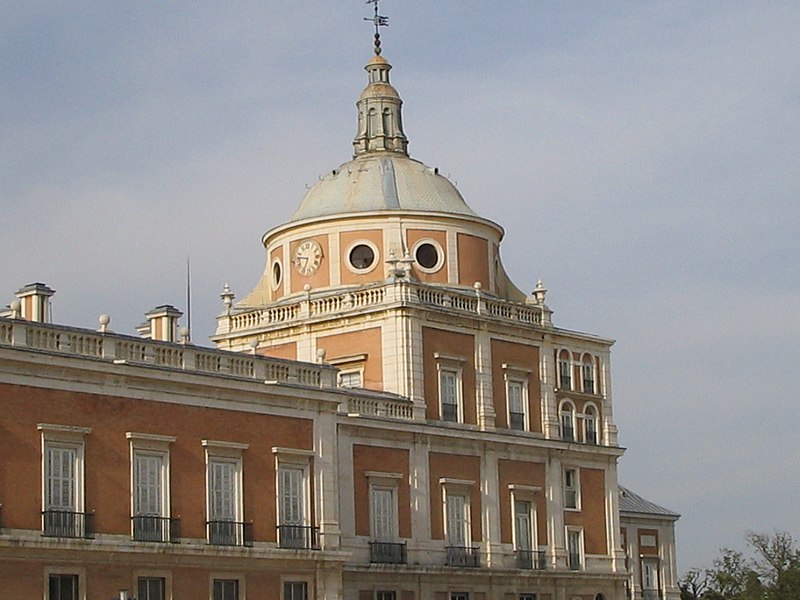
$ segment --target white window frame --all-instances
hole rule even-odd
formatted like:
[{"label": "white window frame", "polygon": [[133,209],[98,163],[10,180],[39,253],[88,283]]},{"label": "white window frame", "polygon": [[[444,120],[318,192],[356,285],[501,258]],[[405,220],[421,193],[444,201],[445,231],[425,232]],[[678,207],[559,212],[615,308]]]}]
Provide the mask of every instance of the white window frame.
[{"label": "white window frame", "polygon": [[[359,368],[343,369],[338,372],[338,383],[339,387],[351,389],[362,389],[364,386],[364,370],[363,366]],[[357,376],[358,382],[357,380],[358,385],[350,385],[345,383],[345,381],[353,376]]]},{"label": "white window frame", "polygon": [[[580,470],[576,467],[565,467],[562,474],[563,478],[563,494],[564,510],[569,511],[581,511],[581,505]],[[569,492],[573,492],[575,500],[574,506],[568,506],[568,500]],[[568,473],[572,473],[573,484],[572,486],[568,486]]]},{"label": "white window frame", "polygon": [[[314,455],[313,451],[289,448],[273,447],[272,450],[275,460],[276,520],[278,527],[282,525],[294,525],[304,527],[312,527],[312,489],[313,459]],[[283,468],[297,469],[302,472],[301,492],[302,496],[301,519],[300,523],[283,522],[282,493],[280,477]],[[280,536],[277,541],[280,545]]]},{"label": "white window frame", "polygon": [[[352,389],[360,389],[364,387],[365,377],[365,364],[368,356],[365,352],[361,354],[344,356],[328,360],[329,364],[340,369],[337,375],[337,384],[341,387]],[[342,385],[342,375],[351,374],[359,372],[360,380],[360,386],[346,386]]]},{"label": "white window frame", "polygon": [[[381,262],[380,257],[380,253],[376,244],[369,240],[365,239],[360,239],[350,244],[343,255],[342,260],[349,271],[355,274],[362,275],[367,274],[376,269]],[[373,261],[367,268],[359,268],[351,263],[350,256],[353,250],[360,245],[368,246],[373,251]]]},{"label": "white window frame", "polygon": [[[55,510],[68,510],[75,513],[85,513],[85,436],[91,433],[91,429],[86,427],[71,426],[43,423],[38,423],[37,428],[41,437],[41,469],[42,511]],[[70,451],[74,453],[72,460],[73,484],[72,497],[69,506],[62,505],[56,506],[50,504],[50,481],[49,477],[50,463],[50,449]]]},{"label": "white window frame", "polygon": [[[589,423],[590,421],[594,423],[595,440],[592,444],[599,445],[601,441],[600,430],[600,414],[597,406],[593,403],[589,402],[584,405],[583,412],[583,438],[585,443],[589,444]],[[593,414],[589,412],[593,410]]]},{"label": "white window frame", "polygon": [[[557,352],[557,367],[558,389],[564,391],[572,391],[574,388],[574,378],[572,354],[570,351],[564,349]],[[565,385],[564,378],[563,365],[566,365],[566,369],[569,380],[569,384]],[[567,358],[562,358],[566,354]]]},{"label": "white window frame", "polygon": [[140,571],[135,571],[133,575],[133,594],[136,598],[136,600],[146,600],[141,598],[139,592],[139,580],[147,578],[150,579],[162,579],[164,582],[164,593],[163,600],[172,600],[172,575],[170,571],[157,571],[144,570]]},{"label": "white window frame", "polygon": [[[563,441],[572,442],[578,441],[577,439],[576,406],[570,399],[565,399],[560,402],[559,409],[559,424],[560,436]],[[569,417],[572,433],[572,437],[570,438],[566,437],[565,433],[564,420],[565,416]],[[570,407],[567,409],[564,407]]]},{"label": "white window frame", "polygon": [[[439,411],[440,421],[447,422],[464,423],[463,378],[463,364],[466,362],[464,358],[444,355],[437,352],[434,355],[437,367],[437,378]],[[443,382],[445,374],[453,376],[454,382],[454,397],[456,409],[456,421],[449,420],[445,420],[444,415],[444,405]],[[454,403],[446,403],[451,405]]]},{"label": "white window frame", "polygon": [[[528,550],[534,552],[538,551],[538,527],[537,518],[536,495],[542,493],[541,487],[516,484],[509,484],[511,508],[512,534],[512,543],[515,550]],[[517,520],[516,504],[518,501],[529,503],[530,535],[530,548],[526,549],[520,547]]]},{"label": "white window frame", "polygon": [[[249,448],[249,444],[216,440],[204,439],[200,441],[205,450],[205,478],[206,500],[206,522],[217,521],[229,521],[233,523],[244,523],[243,482],[243,452]],[[230,465],[233,470],[232,492],[233,498],[233,518],[220,516],[213,514],[214,503],[212,485],[212,468],[214,464],[221,464]],[[243,538],[239,541],[241,545],[245,540],[244,524],[240,532]],[[242,596],[240,583],[240,597]],[[206,535],[210,535],[209,530]]]},{"label": "white window frame", "polygon": [[[585,570],[586,566],[585,561],[584,536],[584,532],[582,527],[567,526],[565,529],[565,542],[567,553],[568,568],[575,570]],[[577,569],[574,569],[571,562],[572,555],[575,554],[571,550],[571,540],[577,538],[578,542],[578,550],[577,554],[579,558],[579,564]]]},{"label": "white window frame", "polygon": [[[171,515],[170,496],[170,444],[175,443],[176,437],[171,436],[134,432],[126,432],[126,437],[129,441],[130,477],[130,511],[131,516],[145,515],[150,516],[168,517]],[[158,456],[162,461],[160,476],[161,496],[160,501],[159,514],[153,515],[137,512],[137,495],[136,462],[137,456]]]},{"label": "white window frame", "polygon": [[[594,395],[597,383],[596,380],[596,371],[594,357],[588,353],[582,356],[581,365],[581,388],[585,394],[589,394]],[[587,381],[586,375],[587,373],[587,368],[590,375],[591,389],[587,390],[585,385]]]},{"label": "white window frame", "polygon": [[[370,525],[370,537],[373,541],[384,542],[396,542],[399,538],[399,515],[398,488],[399,481],[403,478],[402,474],[396,473],[378,472],[368,471],[365,474],[368,479],[368,490]],[[389,492],[391,495],[391,521],[388,526],[389,532],[388,537],[382,537],[378,535],[378,528],[376,518],[377,513],[374,501],[374,492]]]},{"label": "white window frame", "polygon": [[[470,548],[473,546],[472,539],[472,521],[471,490],[476,482],[469,480],[463,480],[447,478],[441,478],[439,482],[442,488],[443,532],[446,546]],[[463,509],[463,543],[455,544],[450,530],[449,509],[449,497],[462,497],[464,502]]]},{"label": "white window frame", "polygon": [[[412,247],[410,255],[414,260],[413,264],[414,268],[424,273],[431,274],[438,272],[445,264],[446,258],[444,250],[439,242],[431,238],[423,238],[416,241]],[[417,252],[420,246],[425,244],[429,244],[435,248],[437,252],[437,262],[430,268],[422,266],[416,259]]]},{"label": "white window frame", "polygon": [[[529,403],[529,390],[530,370],[520,367],[510,365],[503,363],[502,368],[504,373],[506,402],[506,413],[508,428],[515,431],[531,431]],[[520,390],[520,400],[523,418],[523,426],[521,430],[512,428],[511,409],[511,386],[519,386]]]}]

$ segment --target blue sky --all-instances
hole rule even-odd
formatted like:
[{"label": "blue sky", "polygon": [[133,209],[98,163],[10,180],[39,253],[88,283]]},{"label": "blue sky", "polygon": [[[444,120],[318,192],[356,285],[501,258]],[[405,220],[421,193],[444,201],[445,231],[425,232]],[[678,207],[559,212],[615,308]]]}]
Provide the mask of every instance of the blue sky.
[{"label": "blue sky", "polygon": [[[489,2],[474,0],[385,0],[382,9],[392,22],[383,32],[385,55],[394,65],[393,81],[405,101],[404,118],[412,156],[449,174],[473,209],[507,228],[502,253],[507,270],[519,286],[530,291],[541,276],[558,326],[614,337],[614,402],[621,443],[629,449],[621,463],[621,481],[642,495],[681,513],[678,556],[681,570],[710,563],[721,546],[742,547],[745,530],[800,532],[798,405],[791,375],[800,363],[800,37],[800,5],[794,2]],[[131,333],[148,309],[167,302],[185,308],[185,261],[192,256],[194,340],[212,333],[222,285],[228,282],[240,298],[255,285],[265,264],[260,235],[289,217],[317,176],[349,159],[355,127],[355,100],[366,81],[362,68],[371,53],[370,9],[360,1],[168,3],[0,2],[0,251],[0,288],[10,302],[16,289],[35,280],[55,287],[54,315],[58,322],[96,328],[98,314],[109,313],[116,331]]]}]

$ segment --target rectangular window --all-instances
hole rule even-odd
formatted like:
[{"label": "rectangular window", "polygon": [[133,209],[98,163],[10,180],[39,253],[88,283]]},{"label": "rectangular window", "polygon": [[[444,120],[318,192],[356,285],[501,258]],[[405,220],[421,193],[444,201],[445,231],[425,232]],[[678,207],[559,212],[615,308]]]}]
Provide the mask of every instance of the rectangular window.
[{"label": "rectangular window", "polygon": [[239,583],[238,579],[214,579],[213,584],[213,600],[239,600]]},{"label": "rectangular window", "polygon": [[469,593],[465,592],[452,592],[450,595],[450,600],[469,600]]},{"label": "rectangular window", "polygon": [[579,509],[579,491],[578,474],[575,469],[564,469],[564,506],[568,509]]},{"label": "rectangular window", "polygon": [[509,429],[521,431],[527,430],[526,405],[526,396],[525,392],[526,384],[523,380],[509,379],[507,382],[507,397],[509,416]]},{"label": "rectangular window", "polygon": [[466,496],[458,494],[447,494],[446,501],[446,508],[447,542],[449,546],[458,547],[465,547],[469,545],[470,536],[469,533],[469,520],[468,516],[469,504]]},{"label": "rectangular window", "polygon": [[45,424],[39,424],[38,428],[42,436],[43,480],[42,515],[43,535],[48,536],[80,538],[88,538],[92,536],[91,515],[84,514],[84,446],[83,437],[91,431],[87,428]]},{"label": "rectangular window", "polygon": [[516,550],[528,552],[533,550],[533,545],[531,509],[531,503],[528,501],[517,500],[514,502],[515,546]]},{"label": "rectangular window", "polygon": [[452,422],[462,422],[461,414],[460,399],[461,394],[460,385],[460,379],[458,371],[447,369],[441,369],[439,372],[441,411],[442,420]]},{"label": "rectangular window", "polygon": [[167,459],[165,453],[133,451],[133,539],[141,541],[154,541],[159,542],[170,541],[170,530],[166,507],[166,467]]},{"label": "rectangular window", "polygon": [[317,546],[315,530],[308,526],[307,485],[307,470],[303,466],[287,464],[278,466],[278,491],[279,544],[283,548],[312,548]]},{"label": "rectangular window", "polygon": [[375,595],[375,600],[396,600],[397,596],[395,591],[377,591]]},{"label": "rectangular window", "polygon": [[283,600],[308,600],[307,582],[298,582],[286,581],[283,585]]},{"label": "rectangular window", "polygon": [[353,370],[349,371],[340,371],[338,376],[339,380],[339,384],[341,387],[356,388],[361,388],[363,387],[361,370]]},{"label": "rectangular window", "polygon": [[209,521],[238,521],[240,516],[238,491],[239,481],[238,464],[233,461],[214,459],[210,459],[208,464],[209,506]]},{"label": "rectangular window", "polygon": [[165,595],[166,583],[164,578],[160,577],[139,577],[137,584],[137,595],[136,600],[165,600]]},{"label": "rectangular window", "polygon": [[74,574],[50,574],[48,580],[48,600],[78,600],[78,595],[79,591],[78,584],[78,575]]},{"label": "rectangular window", "polygon": [[396,539],[395,492],[394,488],[378,487],[371,487],[370,492],[370,499],[372,534],[373,539],[379,541],[392,541]]},{"label": "rectangular window", "polygon": [[581,529],[567,529],[567,536],[568,565],[571,570],[580,570],[582,567],[582,556],[583,552],[582,533]]},{"label": "rectangular window", "polygon": [[537,595],[534,593],[526,593],[524,594],[520,594],[519,599],[520,600],[537,600]]}]

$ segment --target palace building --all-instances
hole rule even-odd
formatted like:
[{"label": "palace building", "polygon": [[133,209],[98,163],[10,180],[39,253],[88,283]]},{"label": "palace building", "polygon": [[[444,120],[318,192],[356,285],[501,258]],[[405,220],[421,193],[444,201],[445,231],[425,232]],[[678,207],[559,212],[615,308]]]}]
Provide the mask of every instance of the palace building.
[{"label": "palace building", "polygon": [[50,323],[51,288],[39,283],[23,287],[0,319],[0,599],[91,600],[126,597],[142,600],[570,600],[677,599],[674,528],[678,516],[618,485],[617,463],[622,454],[613,417],[609,339],[555,326],[541,281],[527,295],[510,281],[499,258],[503,227],[474,213],[447,177],[409,156],[401,115],[402,103],[379,45],[366,66],[367,84],[357,102],[358,120],[352,160],[332,170],[310,189],[291,219],[263,235],[266,261],[262,279],[239,301],[226,286],[211,349],[193,345],[178,324],[182,313],[170,305],[153,308],[136,336],[111,332],[104,316],[97,332]]}]

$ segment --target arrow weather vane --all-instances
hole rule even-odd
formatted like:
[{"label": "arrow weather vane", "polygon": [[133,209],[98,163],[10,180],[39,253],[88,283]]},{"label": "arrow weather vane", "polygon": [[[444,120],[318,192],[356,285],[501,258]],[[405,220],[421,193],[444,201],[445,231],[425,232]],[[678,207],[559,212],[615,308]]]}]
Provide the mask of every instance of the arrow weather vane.
[{"label": "arrow weather vane", "polygon": [[388,17],[379,15],[379,4],[380,0],[366,0],[366,4],[373,4],[374,8],[374,17],[364,17],[364,21],[371,21],[374,25],[375,29],[374,40],[374,51],[376,55],[381,55],[381,45],[379,27],[385,27],[389,26]]}]

